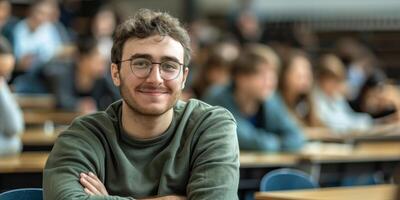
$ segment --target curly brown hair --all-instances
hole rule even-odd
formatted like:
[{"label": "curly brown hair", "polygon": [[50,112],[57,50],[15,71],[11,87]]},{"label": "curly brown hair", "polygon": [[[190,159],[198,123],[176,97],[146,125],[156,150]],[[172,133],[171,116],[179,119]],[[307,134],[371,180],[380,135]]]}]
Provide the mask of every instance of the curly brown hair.
[{"label": "curly brown hair", "polygon": [[149,37],[156,35],[165,36],[169,36],[175,40],[181,43],[184,49],[184,65],[187,66],[190,61],[191,53],[190,43],[190,39],[187,31],[183,27],[177,18],[173,17],[167,13],[163,12],[157,12],[147,9],[140,9],[133,17],[127,20],[121,24],[117,27],[113,37],[113,44],[111,52],[111,61],[116,64],[120,67],[119,63],[122,57],[123,46],[127,40],[133,38],[137,38],[141,39]]}]

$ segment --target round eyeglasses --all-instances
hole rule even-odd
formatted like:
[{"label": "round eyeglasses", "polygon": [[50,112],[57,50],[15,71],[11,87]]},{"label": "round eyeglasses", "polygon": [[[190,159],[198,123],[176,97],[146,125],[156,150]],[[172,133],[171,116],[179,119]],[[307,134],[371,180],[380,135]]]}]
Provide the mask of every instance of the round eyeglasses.
[{"label": "round eyeglasses", "polygon": [[169,60],[161,62],[154,62],[146,58],[132,58],[128,59],[119,61],[121,63],[126,61],[130,61],[130,68],[132,72],[136,77],[141,78],[147,78],[152,70],[154,64],[159,64],[159,69],[160,77],[165,80],[171,80],[176,79],[179,75],[181,70],[181,66],[184,64],[175,61]]}]

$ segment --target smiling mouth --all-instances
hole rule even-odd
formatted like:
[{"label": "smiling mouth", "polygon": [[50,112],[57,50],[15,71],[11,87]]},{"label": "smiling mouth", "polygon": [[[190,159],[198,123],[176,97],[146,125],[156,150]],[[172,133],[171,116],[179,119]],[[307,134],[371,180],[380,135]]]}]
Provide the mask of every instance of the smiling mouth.
[{"label": "smiling mouth", "polygon": [[155,96],[164,94],[168,94],[168,93],[167,91],[155,90],[138,90],[138,92],[148,95],[153,95]]}]

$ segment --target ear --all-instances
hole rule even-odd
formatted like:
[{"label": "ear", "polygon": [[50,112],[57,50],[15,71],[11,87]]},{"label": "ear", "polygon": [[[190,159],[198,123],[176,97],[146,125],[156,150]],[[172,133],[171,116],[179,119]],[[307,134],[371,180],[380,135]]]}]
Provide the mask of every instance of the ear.
[{"label": "ear", "polygon": [[187,78],[189,72],[189,68],[187,67],[185,67],[183,74],[183,78],[182,82],[181,89],[184,89]]},{"label": "ear", "polygon": [[113,63],[111,65],[111,77],[113,82],[115,86],[119,87],[121,83],[120,75],[119,70],[117,64]]}]

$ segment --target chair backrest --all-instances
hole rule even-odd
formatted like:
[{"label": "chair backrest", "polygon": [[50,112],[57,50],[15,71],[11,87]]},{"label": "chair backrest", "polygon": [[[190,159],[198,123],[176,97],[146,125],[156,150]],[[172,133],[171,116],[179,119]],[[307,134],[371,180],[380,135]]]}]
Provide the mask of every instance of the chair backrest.
[{"label": "chair backrest", "polygon": [[260,183],[260,191],[271,191],[286,190],[303,189],[318,188],[319,186],[317,182],[309,175],[299,170],[286,168],[274,170],[266,174],[262,179]]},{"label": "chair backrest", "polygon": [[40,188],[23,188],[21,189],[16,189],[4,192],[0,194],[0,200],[42,200],[43,198],[43,190]]}]

